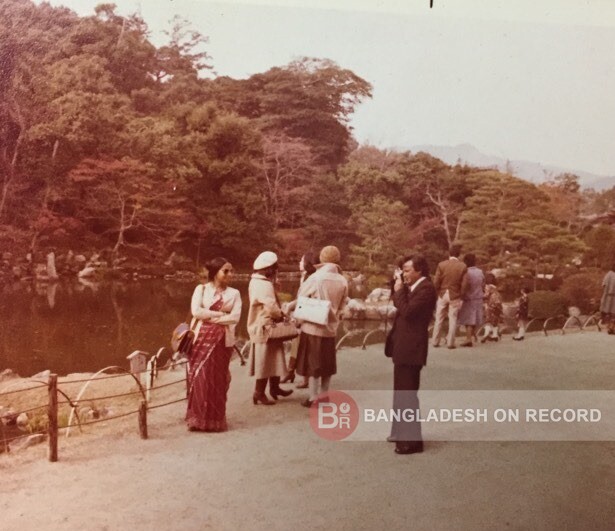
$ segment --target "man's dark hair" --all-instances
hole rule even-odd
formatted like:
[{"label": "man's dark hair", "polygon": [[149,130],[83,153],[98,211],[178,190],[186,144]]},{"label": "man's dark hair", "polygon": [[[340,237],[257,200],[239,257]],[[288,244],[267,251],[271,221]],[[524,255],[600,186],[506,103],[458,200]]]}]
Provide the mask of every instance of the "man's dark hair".
[{"label": "man's dark hair", "polygon": [[467,267],[472,267],[476,266],[476,258],[475,254],[471,253],[467,253],[464,257],[464,263],[465,263]]},{"label": "man's dark hair", "polygon": [[497,281],[495,275],[492,273],[487,273],[485,277],[485,281],[487,285],[488,284],[497,285]]},{"label": "man's dark hair", "polygon": [[458,258],[460,256],[461,252],[461,245],[459,244],[454,244],[450,247],[449,252],[449,256]]},{"label": "man's dark hair", "polygon": [[422,276],[427,277],[430,275],[429,266],[426,259],[421,255],[415,255],[409,258],[412,262],[413,269],[417,272],[421,273]]}]

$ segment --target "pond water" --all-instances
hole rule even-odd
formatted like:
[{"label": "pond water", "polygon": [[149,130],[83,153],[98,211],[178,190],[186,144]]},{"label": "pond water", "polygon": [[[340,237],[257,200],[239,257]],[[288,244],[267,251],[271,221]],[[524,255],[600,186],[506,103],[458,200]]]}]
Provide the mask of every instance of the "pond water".
[{"label": "pond water", "polygon": [[[196,284],[154,280],[129,282],[108,282],[100,283],[64,281],[48,285],[18,282],[1,286],[2,302],[0,306],[0,371],[10,368],[22,376],[30,376],[48,369],[61,375],[77,372],[93,372],[111,364],[128,367],[127,356],[136,349],[155,354],[160,347],[169,347],[172,330],[188,317],[191,296]],[[366,332],[382,325],[378,322],[344,322],[340,328],[340,337],[353,329],[363,332],[345,341],[345,345],[360,345]],[[241,291],[244,307],[242,319],[238,327],[238,338],[247,339],[246,323],[247,315],[247,282],[237,282],[233,284]],[[294,295],[299,287],[295,281],[283,284],[283,291]],[[382,334],[373,334],[371,342],[383,341]]]}]

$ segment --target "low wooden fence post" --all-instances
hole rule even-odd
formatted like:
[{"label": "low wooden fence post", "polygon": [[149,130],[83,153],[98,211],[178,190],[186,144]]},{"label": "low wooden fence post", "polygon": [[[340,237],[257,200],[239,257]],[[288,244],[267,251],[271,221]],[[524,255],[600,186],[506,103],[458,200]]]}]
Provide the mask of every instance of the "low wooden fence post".
[{"label": "low wooden fence post", "polygon": [[141,400],[138,417],[139,423],[139,427],[140,435],[142,439],[148,439],[147,422],[147,403],[145,400]]},{"label": "low wooden fence post", "polygon": [[49,400],[48,407],[48,432],[49,446],[48,457],[50,462],[58,462],[58,408],[57,385],[57,374],[52,374],[49,376],[48,391]]}]

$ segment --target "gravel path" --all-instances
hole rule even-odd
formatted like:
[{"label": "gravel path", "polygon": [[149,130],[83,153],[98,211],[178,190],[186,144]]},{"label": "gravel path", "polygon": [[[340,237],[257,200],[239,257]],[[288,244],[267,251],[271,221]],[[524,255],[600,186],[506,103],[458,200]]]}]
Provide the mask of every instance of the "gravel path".
[{"label": "gravel path", "polygon": [[[310,430],[306,410],[299,405],[306,391],[299,391],[273,407],[253,406],[250,400],[252,384],[245,369],[234,362],[228,409],[230,431],[222,434],[188,433],[182,423],[183,403],[149,412],[150,440],[139,440],[135,421],[124,426],[122,434],[96,432],[60,442],[60,463],[47,463],[44,446],[32,448],[20,455],[0,456],[0,530],[114,530],[289,529],[442,529],[570,529],[615,530],[615,442],[464,442],[427,442],[425,454],[398,457],[387,442],[325,442]],[[615,389],[615,339],[604,334],[587,332],[560,336],[534,336],[519,344],[509,340],[472,349],[433,349],[422,381],[425,389]],[[332,381],[336,389],[388,389],[392,380],[392,367],[382,354],[382,346],[374,346],[365,351],[351,349],[339,351],[339,375]]]}]

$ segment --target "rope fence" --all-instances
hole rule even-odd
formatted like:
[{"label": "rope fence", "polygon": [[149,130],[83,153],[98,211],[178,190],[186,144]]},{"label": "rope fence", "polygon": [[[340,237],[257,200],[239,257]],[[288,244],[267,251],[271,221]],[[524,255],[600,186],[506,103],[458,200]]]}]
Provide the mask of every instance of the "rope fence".
[{"label": "rope fence", "polygon": [[[21,389],[0,392],[0,398],[30,391],[47,388],[48,403],[21,410],[17,412],[11,410],[9,423],[16,423],[16,419],[21,415],[47,408],[47,429],[6,437],[4,422],[0,421],[0,442],[6,453],[10,453],[10,443],[20,439],[26,440],[33,435],[46,434],[49,445],[48,460],[52,462],[58,461],[58,434],[63,428],[68,437],[74,414],[79,431],[85,426],[121,419],[134,415],[138,416],[139,433],[142,439],[148,439],[147,420],[147,410],[161,408],[187,400],[187,396],[160,404],[150,405],[150,393],[169,387],[187,383],[187,377],[156,386],[153,381],[163,369],[171,371],[188,363],[185,359],[175,360],[161,369],[156,365],[159,359],[157,354],[150,359],[147,370],[129,372],[120,367],[109,367],[100,371],[90,378],[63,381],[61,385],[84,384],[76,398],[72,398],[58,386],[58,375],[50,374],[48,382],[34,381],[37,385]],[[141,394],[141,398],[139,409],[100,418],[82,421],[78,411],[80,404],[107,401]],[[125,377],[133,378],[139,390],[85,398],[80,397],[90,383]],[[60,406],[70,406],[71,412],[67,426],[61,426],[58,419]],[[117,374],[101,374],[107,370],[122,370]],[[140,375],[146,375],[146,386],[142,384]],[[60,394],[64,399],[58,400]]]},{"label": "rope fence", "polygon": [[163,404],[159,404],[154,406],[150,406],[149,405],[148,410],[151,410],[166,406],[177,403],[187,400],[187,396],[183,398],[179,399],[169,402]]},{"label": "rope fence", "polygon": [[19,393],[31,391],[35,389],[39,389],[47,386],[47,384],[41,382],[41,385],[37,386],[30,387],[28,388],[5,392],[0,392],[0,396],[5,396]]},{"label": "rope fence", "polygon": [[113,420],[122,418],[139,413],[139,409],[134,411],[126,412],[124,413],[108,417],[101,418],[79,423],[79,426],[85,426]]},{"label": "rope fence", "polygon": [[[8,443],[20,439],[24,439],[25,435],[20,435],[9,438],[3,440],[3,444],[6,444],[8,447]],[[29,433],[28,432],[27,437],[29,437],[33,435],[47,435],[47,431],[42,430],[44,431],[40,431]]]},{"label": "rope fence", "polygon": [[108,395],[90,398],[67,401],[61,403],[70,403],[72,408],[79,404],[83,402],[92,402],[102,400],[106,400],[128,396],[131,396],[137,394],[142,394],[140,390],[126,393],[112,395]]},{"label": "rope fence", "polygon": [[[48,429],[46,429],[5,438],[5,427],[0,420],[0,443],[9,454],[11,442],[40,434],[47,435],[49,445],[48,460],[52,462],[58,461],[58,432],[64,428],[68,437],[74,413],[79,429],[85,426],[116,420],[134,415],[138,416],[139,435],[143,439],[147,439],[147,411],[156,409],[186,401],[187,396],[160,404],[150,405],[150,393],[169,387],[188,382],[186,377],[156,386],[153,379],[163,370],[172,371],[176,368],[188,363],[187,359],[174,360],[161,369],[157,366],[158,354],[150,359],[147,370],[129,372],[120,367],[110,367],[103,369],[90,378],[84,379],[63,381],[61,385],[66,386],[79,383],[85,384],[75,399],[68,396],[65,391],[58,387],[58,376],[51,373],[47,383],[32,379],[28,383],[37,384],[26,388],[0,392],[0,398],[47,388],[49,402],[17,412],[11,411],[10,418],[15,421],[21,415],[47,408]],[[108,400],[141,394],[139,409],[101,418],[96,418],[83,422],[78,414],[79,405],[83,403]],[[531,319],[526,328],[535,323],[543,326],[538,329],[548,336],[550,331],[559,330],[561,334],[565,334],[567,329],[586,330],[588,326],[595,326],[601,331],[601,322],[599,313],[594,313],[586,318],[584,322],[577,316],[556,315],[545,319]],[[138,384],[139,390],[81,399],[81,395],[90,383],[125,377],[131,377]],[[59,426],[58,415],[60,406],[67,406],[71,407],[71,414],[67,426]],[[337,348],[341,348],[344,339],[364,333],[365,329],[348,332],[337,342]],[[361,348],[366,349],[367,338],[384,330],[378,328],[365,332]],[[243,352],[248,348],[249,342],[240,349],[236,348],[243,366],[244,362]],[[118,374],[101,374],[107,370],[121,370]],[[146,386],[145,390],[140,378],[141,375],[146,375]],[[63,396],[65,400],[58,401],[58,395]]]}]

